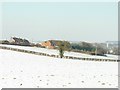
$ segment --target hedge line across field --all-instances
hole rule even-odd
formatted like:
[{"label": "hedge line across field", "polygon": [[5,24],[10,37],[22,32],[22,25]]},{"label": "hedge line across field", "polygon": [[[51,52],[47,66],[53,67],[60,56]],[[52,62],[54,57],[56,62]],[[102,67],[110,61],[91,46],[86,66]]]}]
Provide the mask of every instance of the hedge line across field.
[{"label": "hedge line across field", "polygon": [[[38,52],[27,50],[14,48],[2,46],[0,46],[0,49],[5,49],[15,51],[27,53],[36,55],[47,56],[51,57],[60,58],[60,56],[58,55],[52,55],[40,52]],[[92,61],[104,61],[108,62],[106,61],[115,62],[120,62],[120,60],[108,59],[104,59],[90,58],[85,58],[77,57],[69,56],[65,56],[62,58],[69,59],[79,60]]]}]

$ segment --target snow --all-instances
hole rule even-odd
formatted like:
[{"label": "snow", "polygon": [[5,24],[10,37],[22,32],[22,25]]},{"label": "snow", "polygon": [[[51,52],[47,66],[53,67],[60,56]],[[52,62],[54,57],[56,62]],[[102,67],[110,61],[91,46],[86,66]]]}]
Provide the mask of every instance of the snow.
[{"label": "snow", "polygon": [[116,55],[107,54],[106,53],[107,57],[118,59],[119,56],[120,58],[119,54],[118,56]]},{"label": "snow", "polygon": [[[0,46],[3,46],[8,47],[21,49],[33,51],[38,52],[46,53],[52,55],[59,55],[59,51],[54,49],[48,49],[44,48],[32,47],[21,46],[11,45],[4,45],[0,44]],[[81,53],[73,52],[67,52],[67,51],[63,54],[66,56],[71,56],[85,58],[91,58],[104,59],[113,59],[117,60],[118,58],[118,57],[114,55],[114,58],[112,55],[112,58],[109,54],[108,57],[102,56],[98,56],[85,54]]]},{"label": "snow", "polygon": [[[86,61],[76,60],[55,58],[51,57],[41,56],[30,54],[19,52],[7,50],[0,49],[0,87],[5,88],[117,88],[118,86],[118,62],[104,62]],[[29,49],[31,50],[31,49],[51,53],[58,52],[54,50],[41,49],[43,48],[41,48],[37,49],[28,47],[14,46],[13,47]],[[78,53],[67,52],[66,54],[73,55],[73,54],[77,55]]]}]

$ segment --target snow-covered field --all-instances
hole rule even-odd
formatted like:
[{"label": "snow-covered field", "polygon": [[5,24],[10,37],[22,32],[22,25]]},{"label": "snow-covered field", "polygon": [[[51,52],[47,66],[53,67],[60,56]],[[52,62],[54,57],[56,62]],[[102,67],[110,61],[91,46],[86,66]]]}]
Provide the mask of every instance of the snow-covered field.
[{"label": "snow-covered field", "polygon": [[[11,45],[4,45],[0,44],[0,46],[3,46],[8,47],[21,49],[28,50],[32,51],[45,53],[51,55],[59,55],[59,51],[54,49],[48,49],[44,48],[32,47],[21,46]],[[67,51],[63,54],[66,56],[71,56],[85,58],[91,58],[104,59],[113,59],[118,60],[118,56],[114,55],[111,55],[107,54],[107,57],[103,56],[90,55],[81,53],[73,52],[67,52]]]},{"label": "snow-covered field", "polygon": [[[7,50],[0,49],[0,87],[5,88],[117,88],[118,86],[118,62],[100,62],[88,61],[72,60],[55,58],[51,57],[41,56],[30,54],[19,52]],[[49,51],[46,49],[41,50],[44,52],[44,51],[50,53],[50,49]],[[35,48],[32,50],[36,50],[41,51],[39,50],[43,48],[35,49]],[[51,53],[58,52],[53,50],[51,50]],[[18,48],[23,48],[25,47],[15,46]],[[29,49],[31,47],[26,47],[26,49]],[[72,56],[74,54],[72,53],[71,53]],[[73,53],[75,54],[77,55],[77,53]],[[69,54],[70,56],[70,53],[68,53]]]}]

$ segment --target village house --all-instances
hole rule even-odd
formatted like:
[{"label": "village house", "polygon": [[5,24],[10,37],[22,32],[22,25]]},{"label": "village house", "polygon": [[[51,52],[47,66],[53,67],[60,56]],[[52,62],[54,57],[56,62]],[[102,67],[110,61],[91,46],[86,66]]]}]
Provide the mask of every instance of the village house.
[{"label": "village house", "polygon": [[28,40],[15,37],[11,37],[9,42],[11,43],[9,44],[18,45],[29,46],[30,44],[30,42]]},{"label": "village house", "polygon": [[41,46],[46,48],[53,49],[57,46],[56,45],[55,41],[51,40],[47,40],[49,41],[42,42],[41,45]]}]

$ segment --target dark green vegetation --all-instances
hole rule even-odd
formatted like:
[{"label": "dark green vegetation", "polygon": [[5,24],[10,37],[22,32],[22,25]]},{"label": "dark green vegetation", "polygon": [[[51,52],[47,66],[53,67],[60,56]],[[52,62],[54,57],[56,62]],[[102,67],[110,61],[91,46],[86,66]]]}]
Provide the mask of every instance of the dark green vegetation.
[{"label": "dark green vegetation", "polygon": [[103,55],[107,53],[107,51],[106,47],[100,44],[93,43],[81,42],[79,43],[72,43],[71,46],[71,50],[76,52],[87,53],[85,54],[99,55]]},{"label": "dark green vegetation", "polygon": [[57,43],[58,47],[57,48],[59,51],[60,58],[63,58],[64,54],[64,51],[70,51],[71,47],[71,44],[67,41],[58,41]]}]

